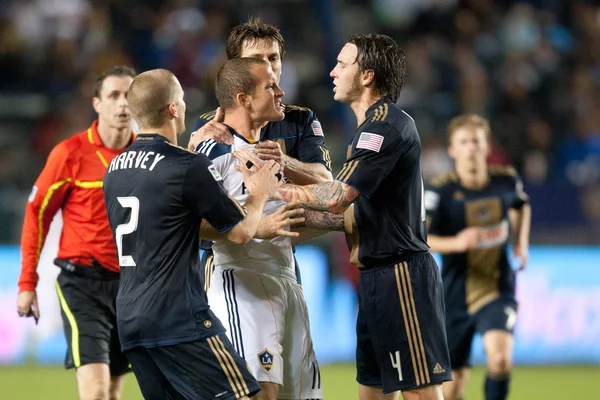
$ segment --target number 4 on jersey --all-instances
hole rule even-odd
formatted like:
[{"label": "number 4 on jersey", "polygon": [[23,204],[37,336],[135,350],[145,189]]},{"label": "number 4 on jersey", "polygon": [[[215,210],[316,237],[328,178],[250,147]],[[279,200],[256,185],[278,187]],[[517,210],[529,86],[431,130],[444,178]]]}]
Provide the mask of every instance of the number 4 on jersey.
[{"label": "number 4 on jersey", "polygon": [[138,225],[139,211],[139,201],[137,197],[131,196],[129,197],[116,197],[122,207],[131,209],[130,219],[127,223],[118,225],[115,232],[116,240],[116,244],[118,252],[119,264],[122,267],[128,267],[137,266],[131,255],[123,255],[123,245],[122,247],[123,236],[130,234],[136,231]]},{"label": "number 4 on jersey", "polygon": [[397,369],[398,373],[398,380],[401,381],[403,380],[402,369],[400,355],[400,351],[395,351],[395,353],[390,352],[389,354],[391,363],[393,368]]}]

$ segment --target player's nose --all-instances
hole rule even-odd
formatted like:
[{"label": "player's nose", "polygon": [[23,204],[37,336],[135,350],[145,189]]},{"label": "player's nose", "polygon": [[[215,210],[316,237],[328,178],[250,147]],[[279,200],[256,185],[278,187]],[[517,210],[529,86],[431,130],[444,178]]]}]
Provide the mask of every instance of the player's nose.
[{"label": "player's nose", "polygon": [[284,96],[285,94],[285,92],[277,85],[276,84],[276,89],[275,93],[276,97],[280,98]]}]

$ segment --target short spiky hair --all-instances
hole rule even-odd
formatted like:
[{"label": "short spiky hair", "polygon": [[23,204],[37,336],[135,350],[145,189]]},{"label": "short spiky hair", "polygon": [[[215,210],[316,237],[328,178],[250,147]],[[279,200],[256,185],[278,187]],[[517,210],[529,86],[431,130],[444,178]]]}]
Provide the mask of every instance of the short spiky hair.
[{"label": "short spiky hair", "polygon": [[111,76],[118,76],[116,77],[128,76],[134,78],[136,77],[136,73],[134,69],[130,67],[122,65],[118,65],[112,67],[105,70],[96,78],[94,86],[94,97],[100,98],[100,94],[104,80]]},{"label": "short spiky hair", "polygon": [[392,39],[388,36],[379,34],[363,34],[350,37],[347,42],[353,44],[357,47],[357,61],[360,73],[367,70],[372,70],[374,74],[374,84],[375,88],[380,95],[389,97],[396,103],[406,78],[406,63],[404,50]]},{"label": "short spiky hair", "polygon": [[488,143],[491,139],[491,130],[489,122],[487,119],[476,114],[463,114],[455,117],[449,122],[447,129],[447,133],[448,143],[450,143],[455,132],[457,130],[463,127],[468,126],[479,128],[483,129],[485,133]]},{"label": "short spiky hair", "polygon": [[252,17],[246,22],[235,26],[230,32],[227,41],[226,48],[227,58],[232,59],[241,57],[242,49],[244,42],[254,43],[259,40],[264,39],[271,40],[279,44],[280,58],[283,59],[285,53],[284,46],[284,40],[278,28],[272,25],[267,24],[257,17]]}]

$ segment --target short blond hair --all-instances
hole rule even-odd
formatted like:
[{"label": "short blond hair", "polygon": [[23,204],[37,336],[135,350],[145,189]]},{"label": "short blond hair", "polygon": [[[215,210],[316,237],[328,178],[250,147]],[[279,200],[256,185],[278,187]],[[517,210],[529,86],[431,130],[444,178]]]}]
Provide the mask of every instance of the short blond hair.
[{"label": "short blond hair", "polygon": [[131,85],[127,94],[128,106],[135,120],[141,128],[159,128],[164,124],[167,114],[167,106],[176,101],[178,93],[178,82],[176,77],[171,71],[164,69],[156,69],[144,72],[136,76]]},{"label": "short blond hair", "polygon": [[457,130],[466,126],[484,129],[485,135],[488,142],[491,140],[491,130],[489,121],[487,119],[476,114],[463,114],[453,118],[449,123],[447,129],[447,135],[448,143],[450,143],[455,132]]}]

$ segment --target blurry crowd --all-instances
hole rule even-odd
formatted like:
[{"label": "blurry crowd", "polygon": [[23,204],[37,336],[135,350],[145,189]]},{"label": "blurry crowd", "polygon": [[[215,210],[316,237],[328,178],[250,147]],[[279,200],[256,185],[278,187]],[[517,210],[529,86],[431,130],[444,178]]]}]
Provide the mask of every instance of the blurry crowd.
[{"label": "blurry crowd", "polygon": [[[346,106],[333,103],[329,73],[346,38],[353,33],[374,32],[389,34],[405,47],[409,77],[399,102],[415,119],[423,140],[426,179],[453,167],[445,152],[445,124],[454,116],[468,111],[490,118],[495,139],[490,163],[514,164],[523,177],[534,207],[534,243],[600,243],[600,73],[600,0],[532,0],[528,1],[470,0],[217,0],[4,0],[0,6],[0,222],[0,243],[18,243],[26,197],[50,150],[59,141],[88,127],[94,115],[91,103],[93,80],[104,68],[117,64],[133,65],[138,72],[154,68],[168,68],[178,76],[186,92],[189,129],[198,115],[216,106],[213,90],[214,76],[225,58],[224,45],[228,29],[254,14],[279,27],[287,43],[281,82],[287,103],[311,107],[321,119],[337,173],[355,124]],[[189,132],[181,137],[181,144],[187,143]]]}]

